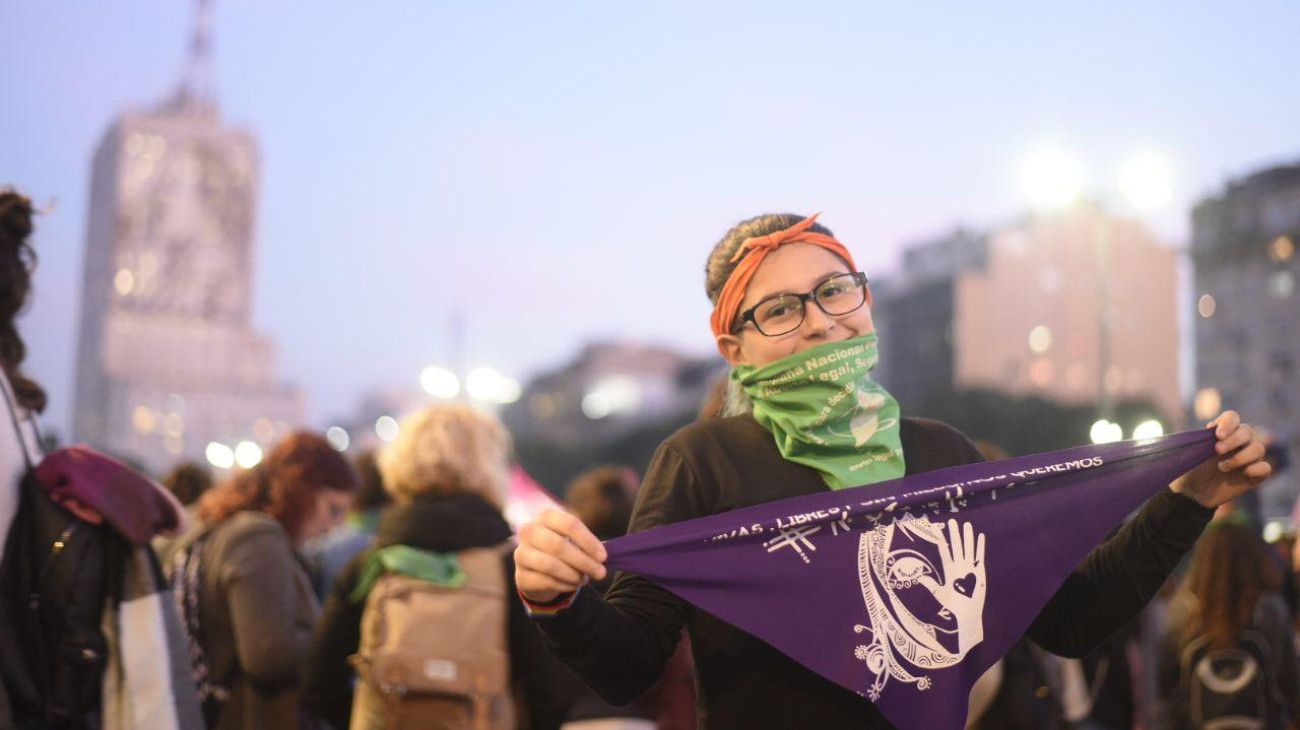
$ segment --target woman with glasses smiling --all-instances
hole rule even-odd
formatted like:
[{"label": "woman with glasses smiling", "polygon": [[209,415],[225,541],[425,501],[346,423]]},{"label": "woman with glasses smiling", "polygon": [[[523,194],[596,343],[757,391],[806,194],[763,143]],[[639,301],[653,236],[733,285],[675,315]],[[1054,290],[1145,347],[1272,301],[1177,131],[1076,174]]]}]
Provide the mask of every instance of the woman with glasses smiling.
[{"label": "woman with glasses smiling", "polygon": [[[714,307],[710,323],[718,349],[732,367],[723,417],[682,428],[658,449],[646,473],[631,532],[780,499],[872,483],[983,460],[963,434],[937,421],[900,416],[898,403],[869,375],[879,356],[868,284],[847,250],[815,216],[761,215],[737,224],[715,246],[706,263],[706,291]],[[632,701],[659,677],[684,625],[688,630],[696,663],[700,726],[707,728],[890,728],[869,701],[825,679],[766,644],[635,575],[619,573],[604,598],[581,586],[605,577],[605,548],[574,516],[553,509],[521,529],[515,557],[517,587],[553,650],[590,686],[616,705]],[[1229,410],[1215,419],[1218,457],[1188,472],[1155,497],[1118,534],[1092,552],[1043,609],[1027,635],[1046,649],[1067,656],[1081,656],[1138,612],[1204,528],[1216,506],[1257,485],[1270,473],[1258,435]]]}]

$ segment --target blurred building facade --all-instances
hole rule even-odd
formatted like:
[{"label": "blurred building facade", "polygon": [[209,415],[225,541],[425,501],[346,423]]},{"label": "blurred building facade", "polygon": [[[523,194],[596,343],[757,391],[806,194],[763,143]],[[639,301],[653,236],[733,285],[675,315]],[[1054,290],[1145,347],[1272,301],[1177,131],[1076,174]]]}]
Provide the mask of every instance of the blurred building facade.
[{"label": "blurred building facade", "polygon": [[951,390],[955,384],[957,354],[954,348],[955,302],[957,282],[966,272],[984,269],[987,259],[988,239],[986,234],[959,228],[948,235],[911,246],[903,251],[903,272],[897,277],[872,280],[873,316],[877,329],[882,332],[881,359],[873,375],[898,399],[905,413],[915,414],[931,398]]},{"label": "blurred building facade", "polygon": [[434,403],[448,400],[434,398],[416,387],[393,387],[371,389],[362,393],[352,413],[333,418],[325,434],[337,450],[355,453],[379,449],[396,438],[399,432],[399,424],[402,419]]},{"label": "blurred building facade", "polygon": [[897,396],[905,411],[918,414],[932,398],[962,388],[989,388],[1017,394],[1033,394],[1072,404],[1146,398],[1159,408],[1169,427],[1182,419],[1178,375],[1177,252],[1161,243],[1138,221],[1109,214],[1094,204],[1082,203],[1056,214],[1031,216],[1018,223],[987,232],[961,230],[907,249],[901,274],[874,287],[874,313],[882,334],[882,359],[878,377]]},{"label": "blurred building facade", "polygon": [[201,4],[185,77],[174,95],[154,110],[124,113],[113,122],[99,144],[93,160],[85,255],[73,437],[159,471],[181,458],[202,458],[208,442],[270,441],[303,419],[302,393],[278,379],[276,345],[253,329],[251,321],[255,221],[259,164],[255,139],[249,131],[222,124],[211,89],[207,10]]},{"label": "blurred building facade", "polygon": [[[1197,418],[1207,418],[1224,408],[1234,408],[1273,432],[1295,457],[1300,451],[1300,311],[1300,297],[1295,290],[1300,267],[1295,245],[1300,241],[1300,164],[1269,168],[1228,184],[1222,194],[1207,198],[1195,206],[1192,213],[1192,251],[1194,275],[1196,394],[1194,405]],[[1266,485],[1265,496],[1297,483],[1294,473]],[[1289,501],[1270,511],[1285,513]],[[1295,486],[1288,487],[1293,498]]]},{"label": "blurred building facade", "polygon": [[502,419],[519,440],[544,440],[560,446],[592,445],[607,442],[645,425],[672,418],[689,417],[696,412],[715,379],[725,372],[725,363],[719,357],[692,357],[664,347],[628,342],[603,342],[587,346],[568,364],[532,379],[525,387],[520,400],[502,410]]}]

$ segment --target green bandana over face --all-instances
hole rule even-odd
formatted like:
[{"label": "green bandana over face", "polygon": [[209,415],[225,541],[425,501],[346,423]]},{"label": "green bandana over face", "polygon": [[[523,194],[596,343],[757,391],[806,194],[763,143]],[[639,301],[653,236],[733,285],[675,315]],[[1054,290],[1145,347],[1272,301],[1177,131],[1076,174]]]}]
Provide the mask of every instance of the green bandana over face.
[{"label": "green bandana over face", "polygon": [[877,336],[873,333],[851,339],[823,344],[761,367],[738,365],[731,376],[751,398],[754,418],[773,433],[778,449],[785,459],[815,468],[833,490],[900,478],[906,473],[899,431],[899,407],[894,398],[868,375],[878,360]]}]

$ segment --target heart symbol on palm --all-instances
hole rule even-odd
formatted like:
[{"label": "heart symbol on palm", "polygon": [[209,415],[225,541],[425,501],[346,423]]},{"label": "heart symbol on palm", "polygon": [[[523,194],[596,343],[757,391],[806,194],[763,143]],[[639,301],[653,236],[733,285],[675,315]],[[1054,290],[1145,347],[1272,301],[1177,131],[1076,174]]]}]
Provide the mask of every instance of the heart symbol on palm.
[{"label": "heart symbol on palm", "polygon": [[977,580],[977,578],[974,573],[969,573],[955,581],[953,585],[956,590],[961,594],[968,597],[973,594]]}]

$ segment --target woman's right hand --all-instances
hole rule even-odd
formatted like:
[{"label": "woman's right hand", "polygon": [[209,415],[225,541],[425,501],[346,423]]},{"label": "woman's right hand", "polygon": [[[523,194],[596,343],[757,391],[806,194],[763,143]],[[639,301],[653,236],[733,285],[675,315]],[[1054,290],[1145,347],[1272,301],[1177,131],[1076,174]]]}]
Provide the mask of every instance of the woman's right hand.
[{"label": "woman's right hand", "polygon": [[607,557],[604,545],[576,516],[558,509],[548,508],[532,521],[522,526],[518,534],[518,544],[514,552],[516,587],[527,599],[535,603],[549,603],[563,594],[575,591],[590,578],[598,580],[605,578],[606,570],[603,564]]}]

